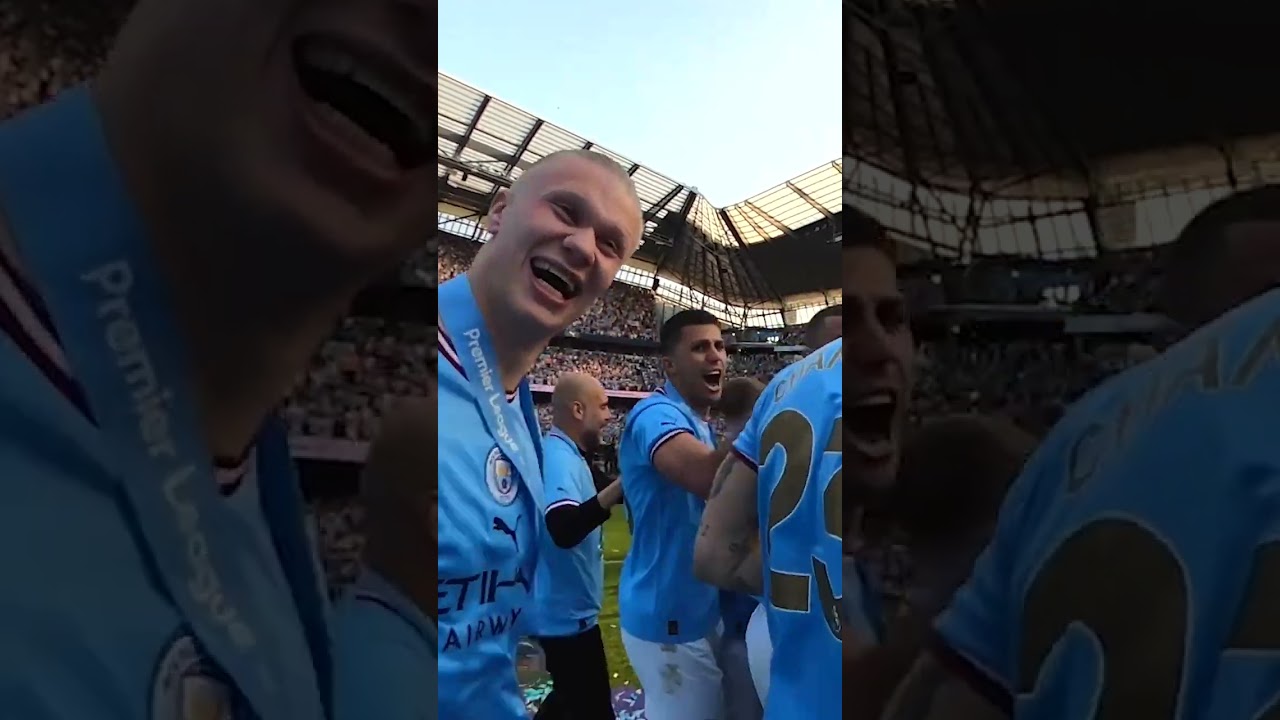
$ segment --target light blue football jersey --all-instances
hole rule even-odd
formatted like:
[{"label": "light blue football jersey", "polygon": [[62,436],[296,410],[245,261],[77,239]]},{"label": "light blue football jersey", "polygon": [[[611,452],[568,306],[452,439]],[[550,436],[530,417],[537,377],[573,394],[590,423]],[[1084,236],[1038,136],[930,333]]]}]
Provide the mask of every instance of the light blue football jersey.
[{"label": "light blue football jersey", "polygon": [[[510,396],[497,385],[488,337],[465,274],[440,286],[441,325],[438,344],[441,357],[438,412],[439,490],[439,707],[441,717],[450,720],[526,720],[527,714],[514,672],[519,635],[533,631],[533,591],[543,513],[540,435],[527,380]],[[517,463],[506,450],[511,445],[524,460]],[[486,407],[496,419],[486,418]]]},{"label": "light blue football jersey", "polygon": [[1082,720],[1086,718],[1175,718],[1179,720],[1226,720],[1280,717],[1280,636],[1275,622],[1280,578],[1280,291],[1272,291],[1204,328],[1155,359],[1109,381],[1077,403],[1043,443],[1004,502],[994,538],[938,623],[946,661],[959,663],[979,689],[1014,706],[1019,720]]},{"label": "light blue football jersey", "polygon": [[842,512],[842,341],[836,340],[780,372],[760,395],[751,418],[733,445],[736,456],[758,471],[758,504],[766,612],[773,649],[766,720],[834,719],[841,716],[841,597],[843,593]]},{"label": "light blue football jersey", "polygon": [[619,464],[632,525],[632,544],[623,564],[619,586],[619,610],[621,627],[634,637],[653,643],[684,643],[698,641],[714,631],[719,621],[718,589],[695,579],[692,568],[693,545],[706,502],[661,476],[651,459],[664,442],[687,432],[708,446],[715,446],[709,425],[694,413],[669,381],[665,386],[637,403],[627,416],[620,441]]},{"label": "light blue football jersey", "polygon": [[[337,652],[335,703],[339,720],[374,718],[381,720],[437,720],[437,640],[435,624],[392,585],[367,569],[339,603],[334,635]],[[378,653],[366,652],[369,647],[377,647]]]},{"label": "light blue football jersey", "polygon": [[45,307],[65,360],[65,374],[83,396],[83,410],[51,379],[50,360],[16,327],[11,306],[0,339],[0,473],[6,485],[6,502],[0,505],[0,553],[10,591],[0,596],[0,714],[26,720],[163,720],[195,716],[250,720],[326,717],[332,680],[326,606],[303,520],[303,506],[282,427],[270,422],[256,449],[257,484],[241,488],[231,502],[220,496],[187,384],[187,367],[143,232],[108,152],[86,88],[0,126],[0,210],[21,269],[5,266],[14,287],[31,282],[29,305]]},{"label": "light blue football jersey", "polygon": [[[578,634],[596,625],[603,598],[603,565],[602,528],[593,529],[576,547],[566,549],[556,546],[548,533],[541,533],[541,548],[535,584],[539,636],[560,637]],[[544,439],[544,479],[547,514],[556,508],[577,506],[596,496],[594,481],[589,465],[576,444],[559,429],[553,428]]]}]

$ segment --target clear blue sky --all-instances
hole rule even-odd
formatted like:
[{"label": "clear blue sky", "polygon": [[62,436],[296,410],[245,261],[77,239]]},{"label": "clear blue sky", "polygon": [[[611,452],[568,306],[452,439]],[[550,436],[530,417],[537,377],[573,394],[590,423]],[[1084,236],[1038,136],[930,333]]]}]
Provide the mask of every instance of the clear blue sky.
[{"label": "clear blue sky", "polygon": [[439,12],[439,67],[443,72],[685,184],[694,185],[717,207],[737,202],[840,156],[841,86],[841,1],[829,0],[441,0]]}]

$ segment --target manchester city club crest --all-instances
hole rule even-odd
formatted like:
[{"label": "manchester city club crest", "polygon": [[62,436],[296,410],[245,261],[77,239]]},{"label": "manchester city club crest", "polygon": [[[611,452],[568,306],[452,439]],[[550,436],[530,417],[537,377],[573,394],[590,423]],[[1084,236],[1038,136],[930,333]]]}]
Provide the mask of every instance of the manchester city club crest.
[{"label": "manchester city club crest", "polygon": [[502,453],[496,445],[487,455],[485,470],[486,484],[493,497],[500,505],[507,506],[511,505],[515,500],[518,490],[517,474],[514,466]]},{"label": "manchester city club crest", "polygon": [[179,635],[166,647],[157,664],[153,680],[150,720],[236,720],[236,697],[225,677],[205,656],[192,636],[184,633]]}]

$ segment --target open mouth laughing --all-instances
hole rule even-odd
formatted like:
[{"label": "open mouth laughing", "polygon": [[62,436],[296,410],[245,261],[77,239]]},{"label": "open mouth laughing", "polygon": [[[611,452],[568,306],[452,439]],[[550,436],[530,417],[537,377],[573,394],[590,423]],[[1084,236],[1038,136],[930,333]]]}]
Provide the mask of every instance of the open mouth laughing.
[{"label": "open mouth laughing", "polygon": [[294,63],[301,88],[312,102],[318,120],[349,152],[360,155],[383,167],[405,172],[424,166],[430,158],[432,121],[424,116],[418,96],[430,85],[391,62],[369,53],[323,38],[311,36],[299,39],[294,46]]},{"label": "open mouth laughing", "polygon": [[852,399],[846,406],[844,413],[845,432],[855,451],[868,460],[881,461],[888,459],[894,453],[895,427],[897,408],[897,399],[894,393],[885,390],[871,392]]},{"label": "open mouth laughing", "polygon": [[530,262],[530,268],[536,284],[541,290],[562,302],[567,302],[579,296],[582,291],[582,283],[573,273],[563,266],[545,258],[535,257]]}]

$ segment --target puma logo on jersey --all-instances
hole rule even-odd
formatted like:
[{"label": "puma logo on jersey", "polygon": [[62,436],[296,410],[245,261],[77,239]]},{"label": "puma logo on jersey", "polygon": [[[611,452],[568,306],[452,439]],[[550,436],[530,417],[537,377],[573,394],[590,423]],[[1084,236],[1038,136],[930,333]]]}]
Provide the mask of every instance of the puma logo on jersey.
[{"label": "puma logo on jersey", "polygon": [[521,517],[517,515],[514,527],[508,525],[503,518],[494,516],[493,521],[493,529],[508,535],[511,539],[517,552],[520,550],[518,538],[516,533],[518,528]]}]

